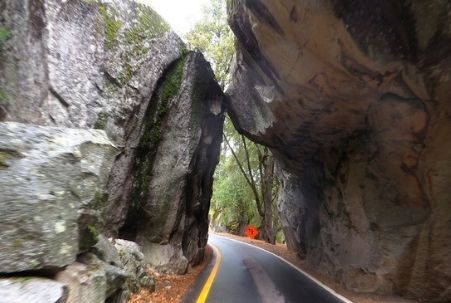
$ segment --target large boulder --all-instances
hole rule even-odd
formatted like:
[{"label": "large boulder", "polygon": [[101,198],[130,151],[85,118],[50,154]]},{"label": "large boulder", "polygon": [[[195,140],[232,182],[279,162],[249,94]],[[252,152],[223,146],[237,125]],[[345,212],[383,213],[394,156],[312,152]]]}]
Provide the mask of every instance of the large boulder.
[{"label": "large boulder", "polygon": [[107,282],[104,268],[95,264],[91,264],[87,265],[82,263],[74,262],[56,275],[55,280],[62,283],[68,287],[68,294],[67,303],[89,302],[92,303],[104,303],[106,299],[107,289]]},{"label": "large boulder", "polygon": [[[157,266],[163,270],[185,272],[188,262],[195,263],[202,258],[208,230],[208,214],[213,171],[218,159],[223,119],[222,93],[209,66],[200,54],[188,51],[182,41],[156,13],[147,6],[130,1],[114,0],[78,0],[68,1],[46,0],[5,0],[0,3],[0,24],[2,32],[8,34],[0,42],[0,120],[69,127],[103,129],[118,150],[107,184],[107,194],[98,197],[106,206],[104,214],[105,227],[103,231],[106,235],[138,241],[142,247],[147,261],[154,263],[152,255],[160,255],[164,261]],[[88,217],[85,225],[91,225]],[[169,174],[175,165],[174,174]]]},{"label": "large boulder", "polygon": [[0,123],[0,214],[0,272],[5,273],[60,267],[66,266],[75,260],[77,254],[96,242],[97,233],[102,227],[102,206],[105,186],[113,161],[116,150],[103,131],[38,126],[11,122]]},{"label": "large boulder", "polygon": [[155,289],[155,282],[154,278],[147,273],[146,268],[145,258],[140,246],[134,242],[121,239],[115,239],[114,242],[114,246],[117,250],[122,266],[124,270],[128,276],[126,282],[126,287],[123,287],[124,290],[128,292],[136,292],[140,288],[145,288],[152,291]]},{"label": "large boulder", "polygon": [[184,273],[189,263],[197,264],[203,257],[203,249],[207,243],[208,225],[208,212],[212,189],[212,181],[214,169],[218,161],[223,122],[222,93],[218,85],[214,80],[211,68],[200,53],[189,53],[170,68],[157,89],[153,107],[148,113],[150,119],[143,129],[144,134],[138,144],[130,197],[133,203],[125,227],[134,226],[139,227],[136,232],[136,241],[142,246],[146,261],[160,271],[167,272]]},{"label": "large boulder", "polygon": [[97,237],[98,241],[95,245],[91,247],[90,251],[93,253],[100,259],[106,263],[112,265],[116,266],[120,266],[122,265],[118,252],[116,248],[113,244],[111,240],[112,239],[108,239],[103,235],[102,234]]},{"label": "large boulder", "polygon": [[451,85],[450,64],[451,60],[450,1],[407,1],[257,0],[229,0],[230,25],[237,38],[237,55],[229,90],[229,110],[237,128],[252,139],[270,147],[278,163],[282,182],[279,208],[289,247],[351,289],[369,292],[394,293],[431,302],[447,302],[451,300],[451,251],[451,190],[451,126],[450,113]]},{"label": "large boulder", "polygon": [[106,239],[103,235],[99,235],[97,243],[87,252],[80,254],[75,262],[56,273],[54,277],[55,280],[62,283],[66,286],[68,291],[67,298],[67,303],[88,302],[92,303],[99,302],[113,302],[122,303],[127,302],[132,292],[136,292],[141,288],[145,288],[151,291],[155,291],[155,280],[146,270],[147,265],[144,260],[144,256],[139,245],[133,242],[120,239]]},{"label": "large boulder", "polygon": [[22,278],[0,278],[0,302],[11,303],[21,303],[25,302],[30,303],[67,303],[68,290],[65,284],[44,278],[34,277],[24,277]]},{"label": "large boulder", "polygon": [[68,1],[46,0],[41,1],[27,0],[3,0],[0,12],[0,26],[9,34],[0,49],[0,77],[2,116],[4,120],[82,128],[98,128],[105,129],[118,145],[123,145],[125,128],[129,127],[129,116],[138,115],[137,111],[140,106],[147,106],[143,99],[150,96],[157,81],[166,67],[185,50],[183,43],[157,14],[147,6],[130,1],[114,0],[84,0]]},{"label": "large boulder", "polygon": [[[8,32],[8,37],[0,49],[0,95],[1,119],[8,121],[19,121],[44,125],[55,125],[69,127],[103,129],[118,147],[135,146],[139,140],[147,109],[158,81],[163,75],[168,66],[187,51],[181,39],[174,33],[160,16],[147,6],[130,1],[110,0],[88,1],[84,0],[68,1],[46,0],[42,1],[22,0],[8,0],[1,3],[0,26]],[[133,158],[125,148],[116,160],[109,181],[109,203],[114,211],[107,213],[107,230],[110,235],[115,235],[124,222],[128,207],[128,200],[124,197],[124,188],[127,184]]]}]

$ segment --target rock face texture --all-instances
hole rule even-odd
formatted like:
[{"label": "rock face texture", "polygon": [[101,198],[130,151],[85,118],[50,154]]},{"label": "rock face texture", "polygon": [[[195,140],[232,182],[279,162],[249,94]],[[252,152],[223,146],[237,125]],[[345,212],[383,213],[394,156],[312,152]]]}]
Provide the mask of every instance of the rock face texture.
[{"label": "rock face texture", "polygon": [[107,290],[107,282],[104,268],[100,266],[91,266],[91,268],[86,264],[75,262],[66,267],[65,269],[57,274],[56,280],[68,286],[69,291],[67,299],[67,303],[88,302],[97,303],[101,303],[105,302]]},{"label": "rock face texture", "polygon": [[[68,301],[103,300],[115,292],[114,302],[126,301],[126,292],[136,286],[154,287],[152,278],[142,274],[145,265],[139,263],[140,276],[134,280],[121,278],[122,262],[115,261],[113,268],[109,267],[115,248],[109,252],[106,240],[100,233],[138,242],[143,251],[143,261],[162,271],[184,273],[189,263],[194,264],[201,260],[207,239],[209,207],[213,172],[218,160],[224,114],[222,102],[223,96],[209,65],[200,53],[188,51],[182,41],[157,14],[148,7],[131,1],[115,0],[5,0],[0,3],[0,207],[2,214],[0,221],[0,274],[41,269],[59,271],[61,280],[69,287]],[[85,256],[88,251],[101,258],[98,272],[90,272],[90,259]],[[86,285],[80,282],[85,278],[93,282]],[[57,242],[69,245],[53,246]],[[92,241],[78,241],[90,237]]]},{"label": "rock face texture", "polygon": [[117,250],[120,260],[123,265],[125,271],[127,272],[128,276],[127,282],[129,290],[134,292],[143,287],[147,287],[151,289],[155,289],[155,282],[152,278],[147,275],[146,270],[146,264],[144,259],[144,255],[140,247],[134,242],[124,240],[120,239],[116,239],[114,245]]},{"label": "rock face texture", "polygon": [[105,185],[110,171],[116,150],[108,139],[103,131],[36,126],[19,123],[9,122],[0,124],[0,210],[2,217],[0,224],[0,272],[7,273],[56,267],[62,267],[73,262],[80,251],[96,243],[94,232],[101,227],[102,214],[100,201],[104,194]]},{"label": "rock face texture", "polygon": [[126,139],[126,130],[142,122],[140,107],[146,108],[157,82],[169,64],[181,56],[187,50],[182,42],[159,16],[149,8],[131,1],[55,1],[50,0],[42,1],[20,0],[22,1],[2,1],[1,25],[8,33],[8,38],[2,45],[0,68],[2,72],[0,83],[2,90],[2,105],[3,120],[79,128],[89,128],[104,129],[116,144],[123,146]]},{"label": "rock face texture", "polygon": [[289,246],[311,262],[341,281],[350,289],[367,292],[394,293],[433,302],[449,302],[451,298],[451,197],[450,107],[451,89],[451,22],[449,1],[353,1],[235,0],[229,2],[230,25],[237,38],[237,56],[229,90],[229,110],[236,126],[250,138],[270,147],[278,162],[282,181],[279,209]]},{"label": "rock face texture", "polygon": [[116,200],[109,209],[112,218],[123,205],[128,206],[124,225],[119,231],[119,236],[137,241],[142,247],[146,261],[158,270],[168,272],[185,273],[189,262],[196,264],[203,256],[203,249],[207,242],[209,201],[212,193],[212,178],[218,159],[222,130],[222,94],[218,84],[214,81],[208,64],[199,53],[193,53],[181,58],[170,67],[159,84],[151,106],[146,113],[146,121],[141,129],[140,141],[124,148],[124,157],[132,174],[128,176],[120,200]]},{"label": "rock face texture", "polygon": [[68,289],[64,284],[51,280],[43,278],[9,278],[0,280],[0,295],[3,302],[37,302],[60,303],[66,302],[68,294]]}]

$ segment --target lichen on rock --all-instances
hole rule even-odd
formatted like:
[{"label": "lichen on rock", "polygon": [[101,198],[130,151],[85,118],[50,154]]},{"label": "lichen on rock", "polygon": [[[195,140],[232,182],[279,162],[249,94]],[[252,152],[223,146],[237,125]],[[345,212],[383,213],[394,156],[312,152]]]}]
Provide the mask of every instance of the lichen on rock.
[{"label": "lichen on rock", "polygon": [[105,40],[105,48],[110,49],[117,45],[117,38],[120,30],[123,25],[123,23],[119,18],[116,10],[111,6],[107,6],[103,4],[99,4],[98,8],[101,15],[103,19],[104,30]]},{"label": "lichen on rock", "polygon": [[[126,298],[129,290],[105,287],[105,279],[115,285],[121,284],[120,264],[106,266],[107,260],[92,263],[89,256],[94,252],[107,259],[96,246],[104,239],[104,235],[136,239],[143,250],[142,262],[151,263],[152,256],[160,256],[163,261],[158,267],[163,271],[184,273],[189,263],[198,263],[202,258],[208,230],[208,207],[211,194],[211,184],[202,180],[211,178],[218,159],[223,119],[222,93],[208,64],[199,53],[188,52],[183,42],[151,8],[131,1],[107,0],[40,1],[6,0],[1,18],[0,43],[5,46],[1,51],[0,72],[0,120],[9,121],[0,125],[0,184],[3,202],[0,206],[3,216],[0,220],[0,272],[14,273],[23,271],[40,273],[49,269],[70,279],[70,271],[75,272],[76,280],[69,288],[71,299],[78,290],[101,301],[114,293],[118,300]],[[145,275],[142,264],[134,287],[144,284],[152,290],[153,279]],[[85,273],[90,285],[81,285]],[[97,283],[99,287],[96,293],[91,293]],[[8,28],[8,35],[4,34],[3,28]]]},{"label": "lichen on rock", "polygon": [[132,26],[125,34],[125,39],[130,45],[134,45],[137,50],[144,48],[145,41],[156,37],[160,37],[171,30],[166,21],[164,20],[150,8],[147,6],[142,4],[138,4],[138,14],[137,18],[135,22]]},{"label": "lichen on rock", "polygon": [[102,131],[46,127],[9,122],[0,123],[0,186],[2,194],[0,198],[0,208],[3,216],[0,222],[0,240],[2,249],[0,253],[0,272],[6,273],[64,266],[74,261],[77,254],[95,244],[97,235],[94,228],[102,229],[101,213],[90,207],[95,199],[95,193],[105,187],[107,177],[112,165],[115,149]]}]

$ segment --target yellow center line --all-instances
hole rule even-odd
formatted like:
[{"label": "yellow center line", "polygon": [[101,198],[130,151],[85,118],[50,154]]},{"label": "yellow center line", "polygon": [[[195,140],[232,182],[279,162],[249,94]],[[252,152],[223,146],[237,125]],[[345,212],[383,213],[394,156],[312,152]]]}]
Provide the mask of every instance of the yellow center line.
[{"label": "yellow center line", "polygon": [[206,302],[209,292],[213,283],[219,267],[221,260],[221,255],[218,249],[214,245],[210,244],[210,246],[214,249],[216,256],[216,261],[214,266],[209,276],[200,293],[196,301],[196,303],[202,303]]}]

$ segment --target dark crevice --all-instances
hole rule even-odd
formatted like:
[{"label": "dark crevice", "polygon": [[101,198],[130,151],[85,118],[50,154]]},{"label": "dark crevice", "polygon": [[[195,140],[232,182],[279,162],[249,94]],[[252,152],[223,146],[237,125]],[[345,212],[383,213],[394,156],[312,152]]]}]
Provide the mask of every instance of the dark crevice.
[{"label": "dark crevice", "polygon": [[276,31],[276,32],[281,35],[285,35],[282,29],[265,5],[259,0],[246,0],[245,5],[251,10],[260,21],[267,24]]},{"label": "dark crevice", "polygon": [[116,86],[120,88],[121,86],[122,88],[122,84],[114,77],[107,71],[106,70],[103,72],[106,79],[111,83]]},{"label": "dark crevice", "polygon": [[52,95],[66,108],[69,108],[70,106],[70,104],[58,93],[51,87],[49,87],[49,90]]}]

